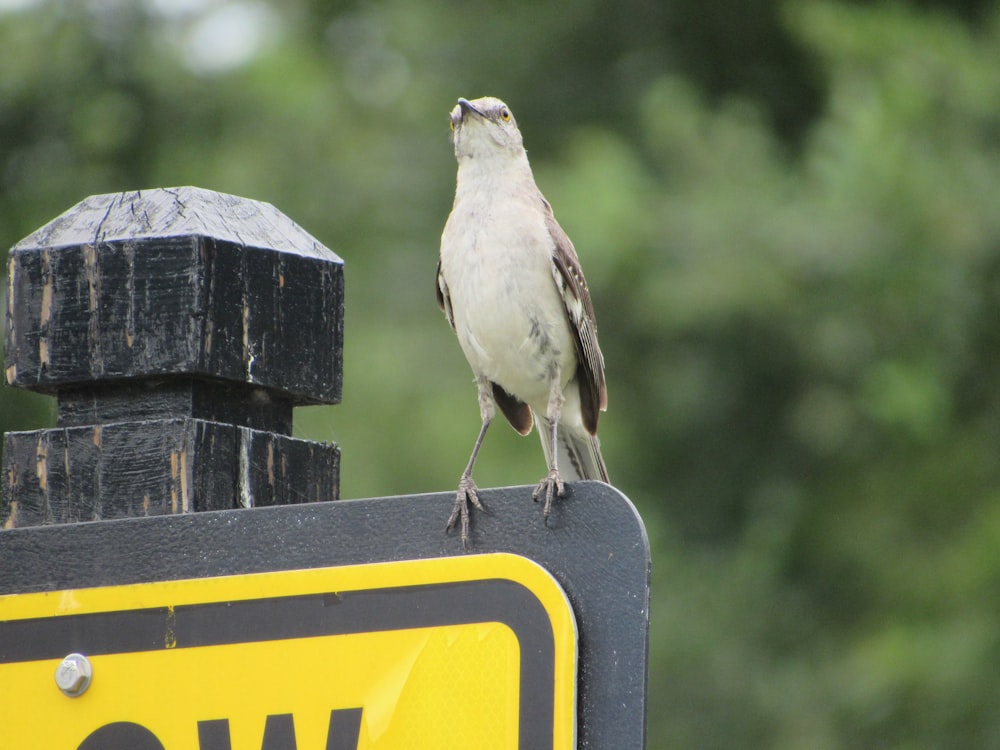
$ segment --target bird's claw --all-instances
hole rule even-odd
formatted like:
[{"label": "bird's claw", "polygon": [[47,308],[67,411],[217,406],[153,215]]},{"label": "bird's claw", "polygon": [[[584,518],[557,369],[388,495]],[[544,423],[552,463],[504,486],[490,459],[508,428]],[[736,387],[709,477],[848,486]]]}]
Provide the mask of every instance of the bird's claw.
[{"label": "bird's claw", "polygon": [[554,496],[562,497],[565,493],[565,486],[557,469],[551,469],[546,476],[537,485],[532,494],[532,499],[537,502],[544,495],[543,519],[546,524],[551,511],[552,502]]},{"label": "bird's claw", "polygon": [[471,476],[463,475],[460,480],[453,508],[446,525],[446,531],[450,531],[458,521],[460,528],[460,535],[464,549],[469,550],[470,524],[470,517],[469,506],[470,502],[477,510],[486,512],[486,509],[478,497],[478,490]]}]

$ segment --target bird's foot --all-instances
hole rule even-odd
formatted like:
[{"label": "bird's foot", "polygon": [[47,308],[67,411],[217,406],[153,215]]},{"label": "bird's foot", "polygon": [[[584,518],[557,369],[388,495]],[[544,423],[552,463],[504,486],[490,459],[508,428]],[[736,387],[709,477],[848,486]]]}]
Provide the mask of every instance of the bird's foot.
[{"label": "bird's foot", "polygon": [[551,469],[546,476],[537,485],[532,494],[533,500],[537,502],[544,496],[543,520],[546,524],[551,511],[552,501],[554,496],[562,497],[565,493],[565,486],[557,469]]},{"label": "bird's foot", "polygon": [[470,518],[469,504],[482,511],[486,511],[478,496],[478,491],[475,483],[470,475],[462,474],[452,511],[446,525],[446,531],[450,531],[458,521],[460,528],[460,535],[464,549],[469,550],[469,540]]}]

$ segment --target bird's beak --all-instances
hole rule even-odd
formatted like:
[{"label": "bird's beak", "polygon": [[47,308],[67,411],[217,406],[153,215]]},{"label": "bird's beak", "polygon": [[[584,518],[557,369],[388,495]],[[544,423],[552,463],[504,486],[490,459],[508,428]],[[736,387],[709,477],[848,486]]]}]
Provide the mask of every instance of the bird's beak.
[{"label": "bird's beak", "polygon": [[457,138],[459,132],[463,125],[471,116],[481,120],[487,120],[486,115],[468,100],[464,98],[459,98],[456,105],[450,113],[451,127],[453,135],[453,139]]},{"label": "bird's beak", "polygon": [[473,113],[482,118],[485,117],[484,113],[478,109],[470,102],[464,98],[459,98],[458,102],[463,118],[466,113]]}]

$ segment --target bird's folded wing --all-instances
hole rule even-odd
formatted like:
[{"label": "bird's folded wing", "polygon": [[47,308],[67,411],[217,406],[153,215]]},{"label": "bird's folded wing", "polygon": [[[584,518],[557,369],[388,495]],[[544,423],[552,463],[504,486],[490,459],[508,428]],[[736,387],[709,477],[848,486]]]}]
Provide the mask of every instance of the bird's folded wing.
[{"label": "bird's folded wing", "polygon": [[439,256],[437,267],[436,278],[436,290],[435,288],[437,303],[446,316],[448,322],[454,332],[455,327],[450,296],[448,292],[447,285],[441,271],[441,261]]},{"label": "bird's folded wing", "polygon": [[594,310],[587,285],[575,250],[571,241],[555,219],[549,204],[542,198],[546,219],[546,225],[553,242],[553,274],[570,322],[578,355],[580,369],[579,373],[580,393],[584,425],[591,434],[596,434],[599,412],[607,408],[607,396],[603,357],[598,343]]}]

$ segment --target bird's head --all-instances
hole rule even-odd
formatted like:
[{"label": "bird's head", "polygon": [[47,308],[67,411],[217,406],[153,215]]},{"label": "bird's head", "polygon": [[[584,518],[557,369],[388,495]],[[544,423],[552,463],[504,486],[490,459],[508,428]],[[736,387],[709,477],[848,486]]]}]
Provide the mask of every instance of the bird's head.
[{"label": "bird's head", "polygon": [[461,97],[450,114],[452,137],[457,159],[470,158],[482,159],[522,155],[524,151],[522,137],[512,113],[504,102],[494,97],[483,97],[469,101]]}]

